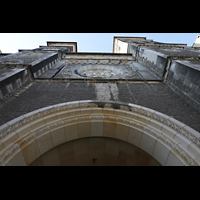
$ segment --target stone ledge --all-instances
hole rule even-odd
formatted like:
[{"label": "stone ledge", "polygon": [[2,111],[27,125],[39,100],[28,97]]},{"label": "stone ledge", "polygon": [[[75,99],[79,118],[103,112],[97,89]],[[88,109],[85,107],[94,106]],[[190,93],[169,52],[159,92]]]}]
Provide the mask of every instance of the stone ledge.
[{"label": "stone ledge", "polygon": [[2,69],[1,67],[0,72],[0,100],[2,100],[6,98],[22,87],[30,81],[28,75],[27,69]]}]

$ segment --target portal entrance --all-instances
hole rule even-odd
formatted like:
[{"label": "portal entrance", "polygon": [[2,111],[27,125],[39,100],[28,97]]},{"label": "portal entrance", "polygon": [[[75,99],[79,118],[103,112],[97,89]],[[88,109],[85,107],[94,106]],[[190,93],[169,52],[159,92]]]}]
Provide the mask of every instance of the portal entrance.
[{"label": "portal entrance", "polygon": [[90,138],[84,138],[71,141],[60,145],[50,150],[36,159],[35,161],[30,164],[30,166],[160,166],[162,165],[151,156],[142,150],[135,146],[124,141],[121,141],[117,139],[101,137],[92,137]]},{"label": "portal entrance", "polygon": [[[182,123],[162,113],[134,104],[127,104],[122,102],[86,100],[87,101],[79,101],[63,103],[40,109],[26,114],[15,119],[0,127],[0,165],[26,165],[37,164],[46,165],[49,157],[53,157],[52,161],[54,165],[60,159],[60,165],[66,165],[66,159],[71,160],[71,165],[90,165],[94,164],[99,165],[156,165],[159,163],[165,166],[174,165],[178,166],[189,165],[194,166],[199,165],[200,145],[199,133]],[[65,153],[69,155],[67,157],[64,152],[71,148]],[[154,158],[158,163],[151,159]],[[111,145],[106,144],[111,143]]]}]

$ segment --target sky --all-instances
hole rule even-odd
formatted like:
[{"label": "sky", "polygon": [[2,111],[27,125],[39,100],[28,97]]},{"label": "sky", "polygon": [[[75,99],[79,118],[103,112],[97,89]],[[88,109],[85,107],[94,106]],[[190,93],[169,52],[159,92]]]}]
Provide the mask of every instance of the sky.
[{"label": "sky", "polygon": [[46,41],[58,41],[73,42],[77,42],[78,52],[97,52],[112,53],[113,49],[113,40],[114,36],[140,37],[145,37],[148,39],[152,39],[157,42],[176,43],[183,43],[189,45],[187,46],[192,46],[196,38],[199,33],[0,33],[0,50],[4,53],[13,53],[18,52],[18,49],[32,49],[37,48],[41,45],[46,45]]}]

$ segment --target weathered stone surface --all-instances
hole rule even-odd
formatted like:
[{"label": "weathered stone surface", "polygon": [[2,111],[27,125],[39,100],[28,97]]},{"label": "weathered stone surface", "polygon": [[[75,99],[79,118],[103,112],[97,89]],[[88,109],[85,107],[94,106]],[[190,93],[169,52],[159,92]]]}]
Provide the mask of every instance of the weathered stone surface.
[{"label": "weathered stone surface", "polygon": [[[80,62],[81,60],[77,62],[80,64],[76,64],[74,63],[68,64],[68,61],[66,61],[66,66],[53,78],[58,79],[84,79],[91,79],[91,77],[86,77],[82,76],[75,72],[77,71],[82,67],[94,67],[95,70],[96,68],[96,66],[105,66],[105,68],[115,68],[121,72],[119,74],[118,72],[115,76],[111,77],[103,77],[104,79],[109,80],[115,80],[119,79],[130,80],[158,80],[158,78],[152,74],[152,72],[138,63],[133,61],[121,62],[121,60],[118,60],[118,62],[115,61],[117,60],[110,60],[109,64],[99,64],[99,62],[95,65],[96,64],[90,65],[92,64],[82,64]],[[90,62],[91,63],[88,59],[88,63]],[[115,64],[117,63],[121,63],[119,64]],[[85,63],[87,62],[85,61],[84,61]]]},{"label": "weathered stone surface", "polygon": [[27,70],[25,69],[14,69],[0,68],[0,101],[5,98],[12,94],[13,93],[18,89],[20,88],[25,84],[29,82],[29,79],[27,74]]},{"label": "weathered stone surface", "polygon": [[0,57],[0,64],[4,64],[4,63],[16,65],[14,64],[30,64],[38,60],[42,59],[47,56],[48,56],[53,53],[51,52],[34,52],[31,51],[27,52],[20,52],[12,54],[10,54],[6,56]]},{"label": "weathered stone surface", "polygon": [[32,83],[32,85],[24,91],[20,93],[16,96],[11,97],[8,101],[0,105],[0,125],[19,116],[35,110],[37,109],[56,104],[70,101],[85,100],[108,100],[121,101],[135,104],[150,108],[155,110],[166,114],[173,117],[198,131],[200,131],[199,121],[200,117],[200,113],[198,112],[164,84],[149,84],[139,83],[135,84],[127,83],[110,84],[102,83],[83,83],[51,82],[45,82],[41,83]]},{"label": "weathered stone surface", "polygon": [[141,48],[139,52],[138,61],[145,66],[159,78],[162,79],[164,74],[165,68],[167,61],[167,56],[166,56],[163,54],[153,51],[150,49],[145,48]]},{"label": "weathered stone surface", "polygon": [[[128,54],[110,53],[69,53],[70,48],[57,47],[42,47],[32,50],[20,50],[20,53],[0,56],[0,126],[1,130],[11,125],[2,135],[5,136],[13,130],[17,132],[8,139],[14,146],[6,152],[4,156],[13,152],[22,144],[20,148],[32,138],[29,124],[34,129],[41,128],[35,133],[38,137],[36,142],[30,144],[35,146],[26,146],[22,153],[27,150],[34,149],[43,153],[52,148],[54,144],[62,143],[61,141],[90,136],[108,136],[130,142],[151,154],[163,165],[173,160],[173,153],[177,151],[183,159],[187,159],[187,163],[194,164],[199,158],[199,150],[195,150],[193,144],[200,146],[199,137],[200,125],[200,110],[198,106],[200,102],[199,49],[184,49],[187,45],[165,44],[140,38],[135,41],[129,38],[123,38],[121,49],[119,41],[116,50]],[[180,144],[187,148],[186,152],[195,153],[194,162],[177,146]],[[70,133],[74,128],[75,136],[65,134],[66,128],[62,126],[67,122],[75,124],[68,129]],[[15,138],[27,133],[28,130],[31,134],[16,143]],[[27,122],[27,126],[21,133],[16,127],[20,128]],[[4,140],[0,146],[1,150],[5,145],[11,146]],[[30,164],[29,156],[25,156],[26,164]],[[181,164],[176,159],[171,164]],[[12,95],[5,99],[5,92]],[[45,130],[52,131],[44,136]],[[130,132],[131,126],[136,126],[134,130]],[[86,70],[90,70],[88,75],[84,75]],[[33,117],[34,123],[28,121]],[[19,161],[20,155],[14,159]],[[102,77],[98,77],[101,71]],[[55,129],[57,125],[62,127]],[[57,111],[61,111],[59,116]],[[56,115],[51,114],[56,111]],[[67,116],[71,116],[63,121]],[[100,124],[95,122],[100,120]],[[17,122],[18,118],[22,121]],[[55,134],[59,135],[55,138]]]},{"label": "weathered stone surface", "polygon": [[200,62],[198,61],[190,61],[178,60],[174,60],[171,65],[168,76],[166,80],[167,85],[195,108],[200,111]]},{"label": "weathered stone surface", "polygon": [[[23,68],[26,73],[27,81],[34,81],[27,87],[23,88],[23,81],[21,78],[15,78],[14,84],[4,84],[4,89],[0,90],[0,99],[4,96],[5,91],[11,92],[16,88],[21,88],[22,90],[11,97],[6,101],[2,101],[0,107],[0,125],[20,115],[47,106],[69,101],[96,99],[101,100],[109,100],[122,101],[148,107],[173,117],[194,128],[199,131],[200,129],[199,124],[200,114],[197,112],[198,108],[195,102],[200,103],[199,74],[199,60],[200,50],[186,48],[186,44],[168,44],[160,43],[144,38],[137,39],[125,38],[121,42],[127,42],[127,54],[111,53],[70,53],[61,47],[43,47],[33,50],[21,50],[19,53],[0,56],[0,68],[6,67],[8,69]],[[113,79],[98,80],[98,79],[82,77],[75,72],[78,67],[89,65],[101,65],[99,64],[119,67],[124,72]],[[144,83],[144,81],[162,81],[164,74],[167,85],[163,84]],[[41,80],[45,79],[44,82],[35,82],[36,78]],[[179,56],[187,58],[179,60]],[[173,60],[169,63],[169,58]],[[141,84],[136,82],[141,80]],[[76,83],[72,81],[81,81]],[[133,82],[126,82],[130,80]]]},{"label": "weathered stone surface", "polygon": [[163,84],[118,84],[119,95],[119,99],[120,101],[129,102],[147,107],[166,114],[167,115],[171,116],[180,121],[192,127],[198,131],[200,131],[200,127],[199,123],[200,117],[200,113],[194,108],[190,105],[182,98],[165,85]]},{"label": "weathered stone surface", "polygon": [[200,112],[200,91],[199,87],[200,83],[199,81],[200,77],[200,48],[195,48],[189,47],[185,44],[171,44],[159,43],[152,41],[147,41],[145,37],[142,41],[135,41],[134,38],[130,39],[126,39],[122,38],[122,41],[128,43],[128,48],[127,52],[132,54],[134,59],[144,66],[150,71],[157,77],[162,80],[174,91],[182,98]]}]

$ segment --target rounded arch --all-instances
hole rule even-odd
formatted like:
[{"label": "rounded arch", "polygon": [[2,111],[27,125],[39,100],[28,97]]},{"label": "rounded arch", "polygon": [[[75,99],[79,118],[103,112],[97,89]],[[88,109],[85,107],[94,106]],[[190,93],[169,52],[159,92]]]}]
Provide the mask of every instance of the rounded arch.
[{"label": "rounded arch", "polygon": [[5,124],[0,127],[0,165],[28,165],[41,155],[55,147],[66,142],[81,138],[96,137],[102,137],[115,138],[130,143],[143,150],[154,158],[162,165],[200,165],[200,134],[196,131],[175,119],[151,109],[134,104],[112,101],[85,100],[87,101],[76,101],[59,104],[43,108],[21,116]]},{"label": "rounded arch", "polygon": [[108,137],[87,137],[73,140],[59,145],[48,151],[39,157],[30,164],[30,166],[160,166],[160,163],[151,156],[136,146],[121,140],[116,139]]}]

